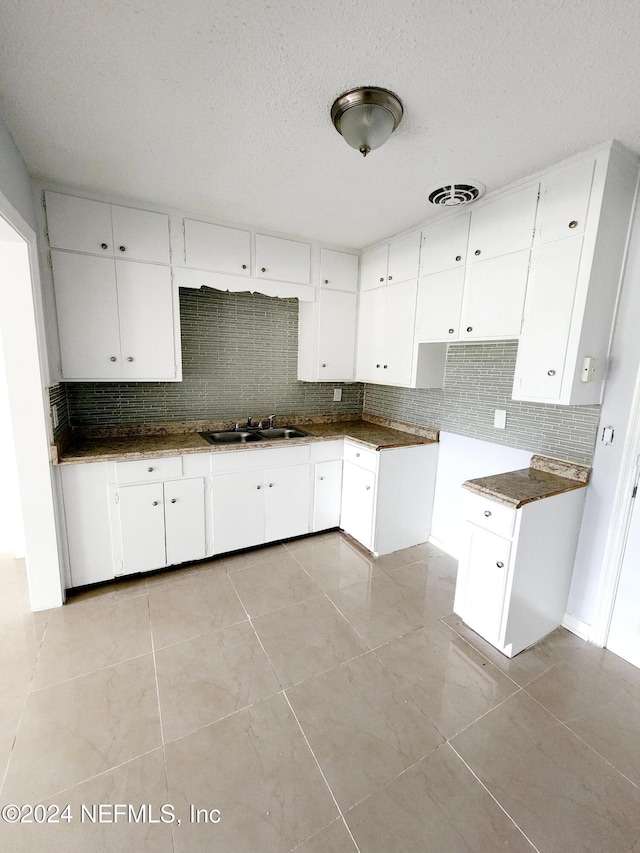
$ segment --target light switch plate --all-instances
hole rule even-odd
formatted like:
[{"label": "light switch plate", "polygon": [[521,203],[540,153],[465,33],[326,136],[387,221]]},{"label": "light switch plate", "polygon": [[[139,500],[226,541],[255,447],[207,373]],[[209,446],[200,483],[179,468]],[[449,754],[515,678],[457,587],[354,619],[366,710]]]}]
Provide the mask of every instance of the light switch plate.
[{"label": "light switch plate", "polygon": [[495,410],[494,417],[494,427],[498,429],[505,429],[506,425],[506,410]]}]

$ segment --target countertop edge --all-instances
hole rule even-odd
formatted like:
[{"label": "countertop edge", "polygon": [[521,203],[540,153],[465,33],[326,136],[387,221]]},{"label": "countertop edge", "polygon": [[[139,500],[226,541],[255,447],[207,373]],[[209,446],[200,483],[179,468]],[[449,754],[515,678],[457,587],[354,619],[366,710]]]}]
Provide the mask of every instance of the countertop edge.
[{"label": "countertop edge", "polygon": [[467,481],[462,484],[464,488],[471,492],[491,499],[496,502],[514,509],[518,509],[527,504],[582,488],[587,486],[586,482],[576,480],[574,485],[567,486],[554,490],[549,491],[537,496],[519,499],[508,496],[501,492],[473,483],[473,481]]}]

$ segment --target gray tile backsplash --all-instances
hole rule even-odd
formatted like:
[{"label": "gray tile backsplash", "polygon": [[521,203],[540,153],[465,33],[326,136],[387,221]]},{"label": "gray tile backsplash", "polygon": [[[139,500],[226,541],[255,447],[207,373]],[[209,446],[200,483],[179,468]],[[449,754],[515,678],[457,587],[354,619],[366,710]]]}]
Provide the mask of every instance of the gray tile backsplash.
[{"label": "gray tile backsplash", "polygon": [[[365,385],[364,411],[371,414],[414,423],[564,459],[587,463],[592,460],[601,406],[557,406],[512,401],[511,396],[517,349],[517,341],[451,344],[448,351],[444,388],[440,390],[413,390],[387,386]],[[506,427],[503,431],[493,426],[495,409],[506,409]]]},{"label": "gray tile backsplash", "polygon": [[[600,411],[600,406],[565,407],[511,401],[517,341],[450,344],[443,390],[412,390],[387,386],[329,383],[304,383],[297,381],[297,349],[298,303],[296,299],[277,299],[256,294],[180,289],[180,306],[182,337],[183,381],[179,383],[157,382],[133,383],[68,383],[50,389],[51,402],[57,404],[60,421],[58,432],[70,423],[75,426],[163,422],[169,420],[211,419],[232,421],[275,413],[288,414],[355,414],[363,412],[413,423],[578,462],[591,463]],[[507,411],[506,430],[493,428],[495,408]],[[332,391],[337,385],[343,389],[343,402],[334,404]]]},{"label": "gray tile backsplash", "polygon": [[[161,422],[173,419],[228,419],[232,421],[251,417],[264,417],[272,412],[286,414],[354,414],[362,411],[363,384],[305,383],[297,381],[297,349],[298,301],[294,299],[277,299],[258,294],[223,292],[207,288],[199,290],[180,289],[180,308],[182,340],[183,381],[178,383],[162,382],[129,383],[125,382],[69,383],[67,389],[71,424],[75,426]],[[333,403],[333,387],[343,388],[342,402]]]}]

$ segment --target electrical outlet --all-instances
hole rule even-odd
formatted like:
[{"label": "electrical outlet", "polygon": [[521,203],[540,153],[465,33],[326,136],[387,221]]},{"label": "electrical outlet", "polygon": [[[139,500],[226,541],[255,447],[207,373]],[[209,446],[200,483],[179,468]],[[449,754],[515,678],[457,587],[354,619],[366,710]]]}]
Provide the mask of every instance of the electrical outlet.
[{"label": "electrical outlet", "polygon": [[342,399],[342,389],[340,388],[334,388],[333,393],[333,401],[336,402],[340,402]]},{"label": "electrical outlet", "polygon": [[494,417],[494,427],[498,429],[505,429],[506,425],[506,410],[495,410]]}]

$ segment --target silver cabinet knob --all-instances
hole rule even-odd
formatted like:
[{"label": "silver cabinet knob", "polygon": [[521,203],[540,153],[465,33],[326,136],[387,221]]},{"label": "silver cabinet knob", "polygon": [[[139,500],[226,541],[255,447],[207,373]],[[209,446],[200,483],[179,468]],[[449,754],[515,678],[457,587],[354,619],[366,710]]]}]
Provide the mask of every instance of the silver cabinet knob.
[{"label": "silver cabinet knob", "polygon": [[246,270],[247,268],[247,264],[242,264],[242,269]]},{"label": "silver cabinet knob", "polygon": [[554,369],[552,369],[547,372],[547,375],[551,377],[555,376],[556,372]]},{"label": "silver cabinet knob", "polygon": [[504,562],[500,561],[498,561],[497,560],[496,565],[499,568],[503,568],[504,566]]},{"label": "silver cabinet knob", "polygon": [[573,220],[568,223],[568,227],[571,229],[573,229],[577,226],[578,222],[575,220]]},{"label": "silver cabinet knob", "polygon": [[120,252],[124,253],[125,251],[126,253],[126,246],[122,245],[120,245],[119,248]]},{"label": "silver cabinet knob", "polygon": [[112,362],[116,362],[117,361],[117,357],[115,356],[111,356],[109,360]]},{"label": "silver cabinet knob", "polygon": [[174,504],[178,501],[177,500],[176,498],[172,498],[170,501],[170,503]]},{"label": "silver cabinet knob", "polygon": [[451,327],[448,331],[449,334],[453,334],[454,333],[454,329],[452,328]]},{"label": "silver cabinet knob", "polygon": [[461,261],[462,258],[461,255],[456,255],[455,259],[457,263],[458,262]]},{"label": "silver cabinet knob", "polygon": [[102,244],[101,242],[101,249],[106,250],[108,249],[108,244],[103,242]]},{"label": "silver cabinet knob", "polygon": [[380,368],[381,366],[380,364],[376,364],[376,368]]},{"label": "silver cabinet knob", "polygon": [[380,277],[379,281],[382,282],[384,282],[384,277]]},{"label": "silver cabinet knob", "polygon": [[322,368],[326,368],[327,364],[326,366],[326,363],[322,363],[321,366]]},{"label": "silver cabinet knob", "polygon": [[370,490],[371,487],[368,485],[366,486],[366,490]]},{"label": "silver cabinet knob", "polygon": [[261,485],[257,485],[257,489],[259,490],[263,487]]},{"label": "silver cabinet knob", "polygon": [[356,457],[360,457],[361,454],[358,452],[354,455],[356,455]]},{"label": "silver cabinet knob", "polygon": [[270,489],[271,488],[274,486],[274,483],[270,483],[268,484]]},{"label": "silver cabinet knob", "polygon": [[467,332],[469,332],[473,331],[473,327],[472,326],[468,326],[466,329]]},{"label": "silver cabinet knob", "polygon": [[385,363],[383,366],[383,369],[387,369],[388,367],[387,363],[386,365]]},{"label": "silver cabinet knob", "polygon": [[324,479],[324,476],[320,476],[319,479],[321,481],[325,480]]},{"label": "silver cabinet knob", "polygon": [[130,363],[134,361],[134,358],[132,356],[128,356],[130,357],[127,357],[127,361]]},{"label": "silver cabinet knob", "polygon": [[148,467],[147,470],[149,472],[153,472],[154,468],[152,467]]},{"label": "silver cabinet knob", "polygon": [[487,517],[491,517],[492,514],[490,510],[485,510],[484,512],[484,516]]},{"label": "silver cabinet knob", "polygon": [[388,280],[391,281],[393,280],[393,276],[389,275],[391,276],[388,276]]},{"label": "silver cabinet knob", "polygon": [[329,283],[329,280],[328,279],[324,279],[324,283],[325,285]]},{"label": "silver cabinet knob", "polygon": [[152,504],[154,506],[158,506],[159,504],[159,502],[157,501],[153,501]]},{"label": "silver cabinet knob", "polygon": [[475,256],[479,256],[481,254],[481,250],[477,249],[476,249],[474,253]]},{"label": "silver cabinet knob", "polygon": [[266,272],[266,268],[264,267],[262,267],[261,270],[262,273],[265,273]]}]

